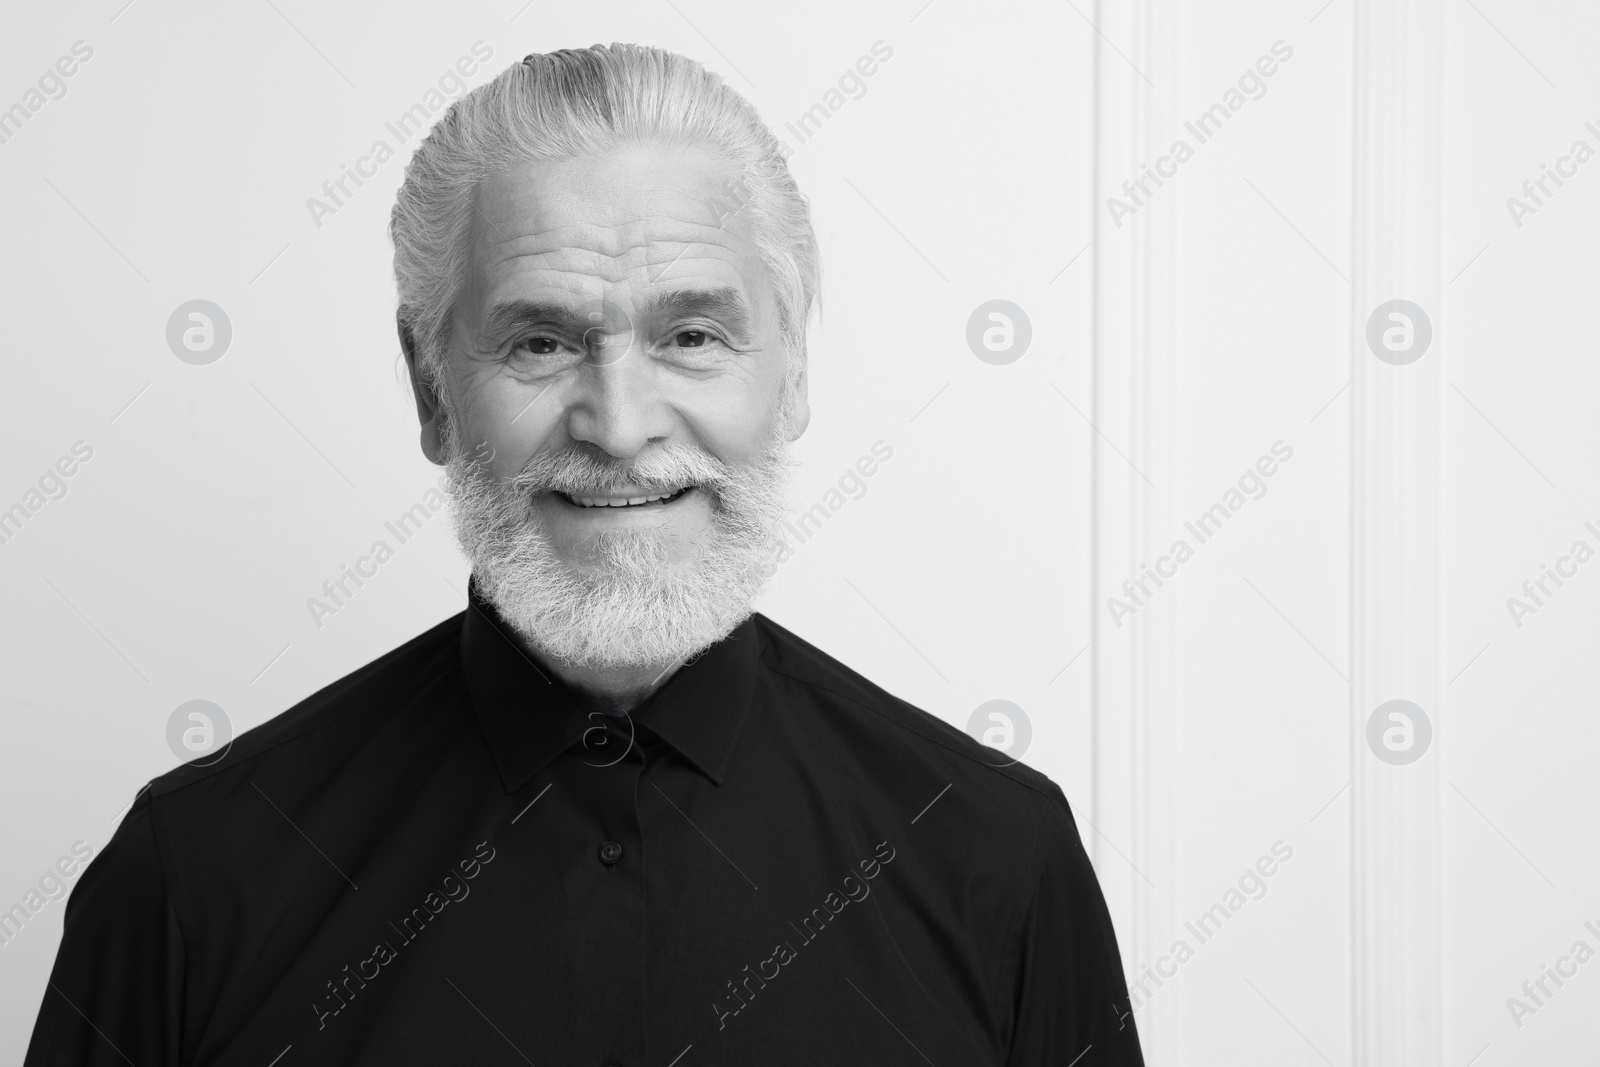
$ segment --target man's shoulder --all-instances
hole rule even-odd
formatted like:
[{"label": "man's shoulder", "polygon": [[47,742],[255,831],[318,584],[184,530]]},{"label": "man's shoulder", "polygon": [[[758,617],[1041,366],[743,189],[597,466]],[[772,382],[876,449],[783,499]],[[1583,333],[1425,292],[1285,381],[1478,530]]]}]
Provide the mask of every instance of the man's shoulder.
[{"label": "man's shoulder", "polygon": [[[387,713],[460,671],[459,649],[462,614],[456,614],[331,683],[263,723],[237,736],[221,757],[210,756],[182,765],[151,781],[149,788],[153,796],[168,794],[230,770],[244,769],[283,745],[312,733],[323,733],[327,743],[317,745],[317,752],[336,766],[368,735],[358,725],[364,715]],[[358,727],[350,730],[336,730],[342,723]]]},{"label": "man's shoulder", "polygon": [[1045,775],[1021,763],[1011,761],[935,715],[899,698],[832,656],[762,614],[755,615],[762,640],[762,656],[766,669],[809,690],[815,700],[878,725],[875,736],[891,750],[882,755],[908,756],[916,754],[990,784],[991,790],[1031,806],[1037,805],[1039,795],[1051,801],[1061,796],[1060,788]]}]

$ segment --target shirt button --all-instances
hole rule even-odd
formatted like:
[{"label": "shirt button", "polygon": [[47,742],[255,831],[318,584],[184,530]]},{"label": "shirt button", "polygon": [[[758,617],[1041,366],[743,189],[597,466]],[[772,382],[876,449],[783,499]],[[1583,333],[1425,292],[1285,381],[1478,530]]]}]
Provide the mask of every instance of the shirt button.
[{"label": "shirt button", "polygon": [[616,864],[620,859],[623,853],[622,845],[613,841],[606,841],[600,846],[599,855],[601,862],[609,866]]}]

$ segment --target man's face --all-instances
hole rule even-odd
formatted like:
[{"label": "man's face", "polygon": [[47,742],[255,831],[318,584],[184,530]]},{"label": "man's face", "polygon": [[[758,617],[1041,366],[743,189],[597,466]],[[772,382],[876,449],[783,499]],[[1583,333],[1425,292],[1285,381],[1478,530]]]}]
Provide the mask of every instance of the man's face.
[{"label": "man's face", "polygon": [[[720,637],[716,630],[754,595],[753,566],[769,563],[781,514],[785,445],[805,427],[804,392],[790,397],[796,417],[784,421],[786,354],[770,279],[755,249],[749,219],[729,189],[738,172],[702,151],[624,146],[603,155],[524,164],[480,186],[465,290],[456,304],[446,371],[458,519],[469,555],[496,605],[530,638],[561,656],[618,664]],[[562,645],[551,631],[606,630]],[[628,641],[616,630],[643,630]]]}]

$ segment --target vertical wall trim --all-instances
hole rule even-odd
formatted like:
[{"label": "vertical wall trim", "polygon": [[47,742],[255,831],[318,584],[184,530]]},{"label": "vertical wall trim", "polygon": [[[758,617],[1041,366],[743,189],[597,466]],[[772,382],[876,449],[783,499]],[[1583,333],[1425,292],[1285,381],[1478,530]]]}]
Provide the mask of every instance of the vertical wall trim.
[{"label": "vertical wall trim", "polygon": [[[1092,386],[1090,443],[1093,470],[1091,671],[1093,767],[1091,850],[1118,930],[1129,982],[1169,948],[1178,928],[1176,810],[1179,795],[1174,660],[1178,589],[1164,590],[1160,600],[1117,627],[1105,604],[1169,546],[1176,525],[1176,371],[1173,357],[1176,229],[1180,188],[1164,188],[1119,227],[1110,219],[1105,202],[1167,150],[1181,125],[1177,104],[1179,8],[1176,0],[1099,0],[1093,11],[1097,29],[1127,53],[1121,56],[1096,35]],[[1169,983],[1136,1015],[1148,1061],[1179,1064],[1182,983]]]},{"label": "vertical wall trim", "polygon": [[[1436,1067],[1441,1061],[1439,787],[1441,696],[1438,647],[1440,612],[1438,572],[1441,360],[1440,195],[1443,23],[1442,0],[1355,0],[1354,14],[1351,481],[1352,667],[1352,1010],[1354,1062],[1362,1067]],[[1399,697],[1421,705],[1436,729],[1431,750],[1415,763],[1397,767],[1376,759],[1366,742],[1366,723],[1378,704]],[[1379,360],[1366,343],[1367,323],[1375,307],[1394,298],[1419,304],[1432,319],[1433,343],[1419,361],[1399,367]]]}]

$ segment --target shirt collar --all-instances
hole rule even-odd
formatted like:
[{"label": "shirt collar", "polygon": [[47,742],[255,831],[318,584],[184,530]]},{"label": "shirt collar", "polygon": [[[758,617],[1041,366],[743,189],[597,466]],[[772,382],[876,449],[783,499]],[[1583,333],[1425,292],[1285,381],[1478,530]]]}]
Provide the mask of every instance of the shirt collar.
[{"label": "shirt collar", "polygon": [[[507,792],[513,792],[571,746],[588,708],[586,700],[523,648],[510,626],[480,593],[474,581],[469,587],[469,603],[462,622],[461,659],[472,703]],[[645,731],[667,744],[716,785],[720,786],[751,704],[759,659],[759,639],[753,617],[747,618],[726,637],[680,667],[655,693],[629,715],[636,731]]]}]

